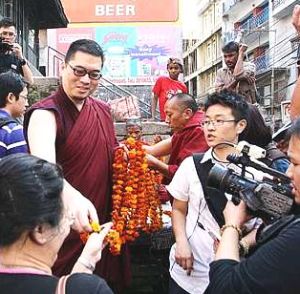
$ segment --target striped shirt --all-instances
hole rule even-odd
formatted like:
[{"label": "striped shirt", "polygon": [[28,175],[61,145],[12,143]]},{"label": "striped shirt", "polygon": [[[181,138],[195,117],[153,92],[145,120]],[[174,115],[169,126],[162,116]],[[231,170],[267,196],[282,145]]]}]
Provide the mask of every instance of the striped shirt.
[{"label": "striped shirt", "polygon": [[[28,153],[28,149],[27,144],[24,137],[23,130],[23,126],[21,125],[16,122],[10,122],[2,127],[1,129],[0,127],[0,158],[1,158],[8,155],[18,153]],[[0,109],[0,117],[3,118],[8,118],[13,119],[7,112],[2,109]]]}]

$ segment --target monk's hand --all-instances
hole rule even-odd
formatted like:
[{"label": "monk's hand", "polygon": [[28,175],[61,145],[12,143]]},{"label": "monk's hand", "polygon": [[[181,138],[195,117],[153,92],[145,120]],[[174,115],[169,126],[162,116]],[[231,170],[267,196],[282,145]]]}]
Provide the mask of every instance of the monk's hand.
[{"label": "monk's hand", "polygon": [[149,167],[153,167],[154,169],[158,164],[159,160],[154,156],[150,154],[146,154],[146,156],[147,162]]},{"label": "monk's hand", "polygon": [[65,182],[63,193],[63,199],[65,208],[71,212],[74,217],[74,223],[71,228],[79,232],[79,233],[84,231],[89,232],[93,231],[90,222],[99,222],[97,213],[96,209],[91,201],[85,197],[78,191],[73,187],[66,181]]},{"label": "monk's hand", "polygon": [[176,263],[182,267],[187,273],[187,275],[190,275],[193,269],[193,265],[194,259],[193,254],[191,250],[190,246],[187,240],[183,241],[176,241],[175,258]]}]

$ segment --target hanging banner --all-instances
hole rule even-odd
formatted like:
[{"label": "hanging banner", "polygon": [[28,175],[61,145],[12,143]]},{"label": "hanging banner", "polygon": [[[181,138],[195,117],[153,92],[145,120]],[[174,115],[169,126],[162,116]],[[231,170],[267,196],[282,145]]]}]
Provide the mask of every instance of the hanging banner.
[{"label": "hanging banner", "polygon": [[70,43],[78,39],[85,38],[96,40],[104,50],[105,58],[104,66],[102,72],[104,77],[119,85],[153,85],[158,77],[162,75],[167,75],[166,65],[169,57],[176,57],[181,58],[182,54],[181,33],[181,28],[173,25],[165,26],[127,26],[83,28],[74,28],[50,30],[48,34],[49,46],[56,49],[64,55],[69,47]]},{"label": "hanging banner", "polygon": [[122,0],[62,0],[63,6],[70,23],[85,23],[92,22],[101,23],[114,22],[112,23],[121,22],[174,22],[178,20],[178,0]]}]

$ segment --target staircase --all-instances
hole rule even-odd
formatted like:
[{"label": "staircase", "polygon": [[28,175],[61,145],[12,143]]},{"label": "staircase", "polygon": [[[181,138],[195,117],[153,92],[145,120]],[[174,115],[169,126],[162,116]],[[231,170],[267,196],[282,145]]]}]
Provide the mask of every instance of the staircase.
[{"label": "staircase", "polygon": [[[136,100],[137,98],[139,111],[141,117],[146,119],[151,117],[151,86],[120,86],[114,83],[108,79],[103,76],[99,81],[99,86],[97,90],[93,96],[102,100],[109,103],[112,100],[124,97],[134,97]],[[65,56],[64,54],[49,46],[48,45],[47,52],[47,78],[49,76],[58,78],[60,76],[60,72],[61,64],[64,60]],[[159,119],[159,114],[157,110],[156,114],[156,118]]]}]

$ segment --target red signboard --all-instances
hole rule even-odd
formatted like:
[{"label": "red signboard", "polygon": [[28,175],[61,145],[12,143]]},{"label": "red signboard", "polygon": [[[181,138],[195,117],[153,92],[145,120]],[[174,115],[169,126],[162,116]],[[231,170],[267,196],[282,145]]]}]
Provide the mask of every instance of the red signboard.
[{"label": "red signboard", "polygon": [[94,22],[98,23],[113,22],[173,22],[178,20],[178,0],[75,0],[62,0],[62,3],[70,23],[83,23]]}]

